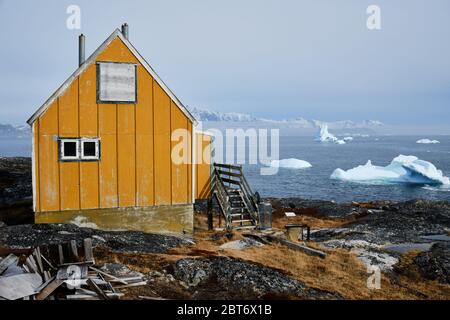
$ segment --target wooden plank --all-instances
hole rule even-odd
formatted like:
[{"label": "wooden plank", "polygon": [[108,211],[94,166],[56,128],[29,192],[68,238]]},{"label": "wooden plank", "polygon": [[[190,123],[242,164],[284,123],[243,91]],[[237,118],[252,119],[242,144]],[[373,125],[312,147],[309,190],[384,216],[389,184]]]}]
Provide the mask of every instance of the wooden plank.
[{"label": "wooden plank", "polygon": [[89,295],[73,294],[75,295],[67,295],[66,298],[68,300],[99,300],[99,298],[95,296]]},{"label": "wooden plank", "polygon": [[40,249],[38,246],[33,252],[33,256],[35,257],[38,269],[40,274],[44,274],[44,270],[41,255]]},{"label": "wooden plank", "polygon": [[241,170],[242,167],[237,165],[226,164],[214,163],[215,168],[216,167],[225,168],[236,170]]},{"label": "wooden plank", "polygon": [[241,183],[239,181],[235,180],[233,180],[225,178],[221,178],[222,181],[226,183],[232,183],[230,184],[240,185]]},{"label": "wooden plank", "polygon": [[87,238],[83,240],[84,251],[85,257],[85,261],[90,261],[94,262],[94,260],[92,248],[92,240],[91,238]]},{"label": "wooden plank", "polygon": [[91,266],[90,269],[98,273],[108,277],[116,282],[119,282],[125,285],[128,284],[127,282],[122,280],[123,279],[118,278],[103,271],[98,269]]},{"label": "wooden plank", "polygon": [[138,276],[134,277],[128,277],[113,279],[108,280],[111,282],[117,282],[125,284],[127,284],[135,282],[141,282],[143,278],[142,276]]},{"label": "wooden plank", "polygon": [[76,240],[71,240],[69,244],[69,248],[72,255],[72,257],[74,260],[75,261],[79,261],[79,257],[78,252]]},{"label": "wooden plank", "polygon": [[17,256],[13,254],[9,254],[5,259],[1,260],[0,265],[0,276],[7,268],[15,263],[17,263],[18,259],[18,257]]},{"label": "wooden plank", "polygon": [[23,274],[6,277],[0,277],[0,296],[6,299],[11,300],[15,300],[23,298],[28,296],[33,295],[37,292],[36,290],[42,283],[42,277],[35,273],[26,273],[28,274]]},{"label": "wooden plank", "polygon": [[169,300],[161,297],[156,297],[142,296],[138,296],[139,299],[146,300]]},{"label": "wooden plank", "polygon": [[287,246],[289,248],[294,250],[301,251],[309,255],[313,256],[317,256],[321,258],[325,258],[327,254],[326,253],[319,250],[308,247],[307,246],[292,242],[282,238],[268,235],[267,238],[268,238],[275,241]]},{"label": "wooden plank", "polygon": [[58,247],[59,263],[60,265],[64,264],[64,256],[63,249],[61,244],[59,244]]},{"label": "wooden plank", "polygon": [[61,286],[64,281],[59,279],[53,279],[46,287],[35,296],[36,300],[43,300],[45,299],[52,294],[55,290]]},{"label": "wooden plank", "polygon": [[242,178],[242,174],[241,173],[237,173],[221,170],[217,170],[217,172],[221,175],[226,175],[239,178]]},{"label": "wooden plank", "polygon": [[25,263],[28,267],[31,270],[35,273],[39,274],[39,271],[36,263],[35,260],[31,254],[30,256],[28,256],[25,262]]},{"label": "wooden plank", "polygon": [[46,256],[41,255],[42,260],[52,269],[57,269],[44,257]]},{"label": "wooden plank", "polygon": [[90,288],[97,293],[100,298],[104,300],[109,300],[109,298],[103,291],[91,278],[87,279],[87,283]]},{"label": "wooden plank", "polygon": [[145,285],[147,284],[147,281],[142,281],[140,282],[132,283],[125,285],[116,286],[115,289],[123,289],[133,287]]},{"label": "wooden plank", "polygon": [[171,163],[171,131],[170,102],[170,98],[158,84],[154,82],[153,90],[154,106],[154,159],[154,179],[155,205],[164,205],[171,204]]}]

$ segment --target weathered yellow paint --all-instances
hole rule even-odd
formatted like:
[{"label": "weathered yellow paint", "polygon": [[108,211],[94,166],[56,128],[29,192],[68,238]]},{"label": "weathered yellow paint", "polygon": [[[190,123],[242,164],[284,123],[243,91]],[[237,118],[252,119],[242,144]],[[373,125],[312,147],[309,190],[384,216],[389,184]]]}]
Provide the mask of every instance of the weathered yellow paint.
[{"label": "weathered yellow paint", "polygon": [[196,199],[208,199],[211,194],[211,161],[212,141],[212,137],[208,135],[201,133],[196,133],[197,152],[196,157],[197,161],[196,166]]},{"label": "weathered yellow paint", "polygon": [[99,163],[99,188],[100,208],[111,208],[118,207],[117,167],[117,119],[117,105],[105,104],[98,104],[99,114],[99,136],[101,140],[101,160]]},{"label": "weathered yellow paint", "polygon": [[76,137],[79,135],[78,114],[78,78],[72,84],[65,92],[64,94],[59,97],[58,110],[59,132],[59,137]]},{"label": "weathered yellow paint", "polygon": [[118,185],[119,207],[128,207],[136,205],[135,197],[136,193],[135,189],[136,185],[136,181],[135,176],[136,172],[135,163],[135,150],[136,146],[135,141],[135,106],[127,104],[117,104],[118,112],[118,139],[117,144],[118,152]]},{"label": "weathered yellow paint", "polygon": [[[139,211],[133,219],[131,211],[112,217],[111,213],[121,212],[111,208],[146,207],[152,206],[186,204],[192,207],[192,137],[187,142],[187,163],[173,164],[171,160],[171,131],[178,129],[187,129],[192,136],[192,123],[167,94],[120,39],[116,38],[97,56],[96,61],[108,61],[132,63],[137,64],[137,104],[97,104],[96,94],[97,86],[96,63],[90,64],[45,111],[34,124],[35,176],[35,186],[36,222],[66,222],[78,215],[85,213],[100,226],[108,226],[110,223],[120,225],[124,228],[133,227],[141,221],[140,229],[154,228],[145,225],[146,221],[159,221],[164,225],[168,221],[172,221],[172,217],[161,218],[160,215],[173,215],[173,219],[182,219],[171,211],[161,210],[144,219],[144,211]],[[97,161],[63,162],[58,160],[58,137],[100,137],[101,160]],[[182,218],[183,222],[178,222],[168,229],[181,231],[180,227],[192,226],[192,214]]]},{"label": "weathered yellow paint", "polygon": [[[192,183],[193,179],[192,174],[192,170],[193,166],[191,161],[188,162],[187,171],[187,199],[189,200],[193,198]],[[187,125],[189,138],[188,143],[188,160],[192,160],[193,159],[192,154],[192,142],[194,138],[192,128],[192,124],[189,120]]]},{"label": "weathered yellow paint", "polygon": [[[174,130],[181,130],[184,132],[179,141],[172,141],[172,145],[171,149],[176,151],[180,150],[176,156],[181,158],[182,163],[178,163],[178,160],[174,161],[172,160],[171,176],[172,196],[172,204],[180,204],[188,202],[187,192],[188,188],[187,184],[188,180],[188,164],[187,166],[188,159],[186,154],[188,151],[188,146],[186,142],[190,138],[186,136],[188,131],[187,124],[188,120],[174,103],[171,103],[171,124],[172,132],[177,132]],[[180,144],[181,148],[173,148],[178,144]]]},{"label": "weathered yellow paint", "polygon": [[154,197],[154,182],[153,159],[153,79],[147,75],[147,71],[142,66],[138,66],[137,72],[138,84],[138,101],[136,105],[136,178],[136,202],[137,206],[150,206],[155,204]]},{"label": "weathered yellow paint", "polygon": [[39,154],[34,157],[38,160],[39,178],[40,209],[48,211],[60,210],[59,191],[59,172],[58,149],[56,138],[58,133],[58,100],[57,99],[39,119],[39,129],[38,148]]},{"label": "weathered yellow paint", "polygon": [[34,208],[35,211],[40,211],[40,190],[39,181],[40,181],[39,164],[39,121],[37,121],[33,123],[33,146],[34,168],[34,172],[33,172],[35,180],[34,181],[34,195],[33,193],[35,207]]},{"label": "weathered yellow paint", "polygon": [[[78,80],[77,78],[68,89],[59,99],[58,107],[59,137],[79,137],[78,112]],[[80,209],[79,164],[78,162],[59,162],[60,191],[60,208],[70,210]]]},{"label": "weathered yellow paint", "polygon": [[[95,65],[90,65],[84,73],[80,75],[79,82],[79,128],[81,137],[99,137],[98,120],[98,107],[96,101],[96,69]],[[81,209],[92,209],[99,208],[99,162],[94,161],[92,162],[80,162],[80,205]]]},{"label": "weathered yellow paint", "polygon": [[171,162],[170,119],[170,98],[155,81],[153,86],[154,104],[154,152],[155,200],[155,204],[171,204]]},{"label": "weathered yellow paint", "polygon": [[114,209],[75,210],[56,212],[44,212],[36,215],[35,223],[60,223],[75,222],[81,226],[92,227],[97,227],[101,229],[114,231],[125,230],[129,230],[147,232],[174,233],[184,233],[191,234],[193,231],[193,204],[188,204],[184,205],[171,205],[136,208]]}]

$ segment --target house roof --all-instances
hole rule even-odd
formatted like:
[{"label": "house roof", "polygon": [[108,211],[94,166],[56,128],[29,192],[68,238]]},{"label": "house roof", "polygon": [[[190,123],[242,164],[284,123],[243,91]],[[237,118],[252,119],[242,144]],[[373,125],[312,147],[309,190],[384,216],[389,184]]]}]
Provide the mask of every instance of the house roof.
[{"label": "house roof", "polygon": [[85,71],[90,64],[95,63],[97,57],[115,38],[119,37],[122,41],[154,79],[176,104],[180,109],[193,124],[195,126],[197,123],[196,119],[162,80],[148,63],[140,54],[129,41],[125,38],[120,30],[116,29],[91,55],[54,93],[48,99],[26,122],[31,126],[37,118],[45,112],[52,103],[68,89],[71,84],[79,75]]}]

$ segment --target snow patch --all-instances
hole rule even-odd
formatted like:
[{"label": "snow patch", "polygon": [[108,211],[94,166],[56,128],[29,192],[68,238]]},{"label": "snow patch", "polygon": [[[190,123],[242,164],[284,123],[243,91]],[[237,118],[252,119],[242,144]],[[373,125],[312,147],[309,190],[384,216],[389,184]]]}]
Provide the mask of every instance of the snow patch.
[{"label": "snow patch", "polygon": [[95,223],[89,222],[89,221],[86,217],[82,216],[77,216],[69,222],[81,228],[88,228],[95,229],[99,229],[97,225]]},{"label": "snow patch", "polygon": [[332,173],[330,178],[338,180],[362,182],[373,184],[402,183],[432,185],[450,185],[450,179],[443,175],[442,171],[437,169],[432,163],[419,159],[414,156],[408,156],[400,155],[393,159],[389,165],[384,167],[373,165],[370,160],[365,164],[346,171],[339,168]]},{"label": "snow patch", "polygon": [[307,161],[293,158],[289,158],[289,159],[276,160],[272,160],[269,165],[270,167],[279,168],[298,169],[309,168],[313,166],[308,162]]}]

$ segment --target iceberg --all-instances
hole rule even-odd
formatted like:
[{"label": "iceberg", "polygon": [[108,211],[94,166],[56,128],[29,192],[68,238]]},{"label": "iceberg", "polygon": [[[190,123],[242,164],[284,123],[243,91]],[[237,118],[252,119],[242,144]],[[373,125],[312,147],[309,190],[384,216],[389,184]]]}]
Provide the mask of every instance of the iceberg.
[{"label": "iceberg", "polygon": [[440,142],[441,141],[435,140],[425,139],[421,139],[416,141],[417,144],[439,144]]},{"label": "iceberg", "polygon": [[418,158],[414,156],[399,155],[398,157],[394,158],[390,164],[384,167],[373,165],[370,160],[365,165],[361,165],[355,168],[346,171],[338,168],[331,174],[330,178],[338,180],[360,182],[372,184],[381,184],[404,183],[411,184],[434,185],[450,185],[450,179],[443,175],[442,171],[437,169],[432,163]]},{"label": "iceberg", "polygon": [[329,133],[327,124],[321,123],[319,127],[319,132],[315,140],[321,142],[332,142],[338,144],[344,144],[347,143],[343,140],[338,139],[337,137],[330,133]]},{"label": "iceberg", "polygon": [[276,160],[272,160],[269,165],[270,167],[279,168],[299,169],[308,168],[312,167],[312,166],[309,162],[302,160],[293,158],[289,158],[289,159]]}]

